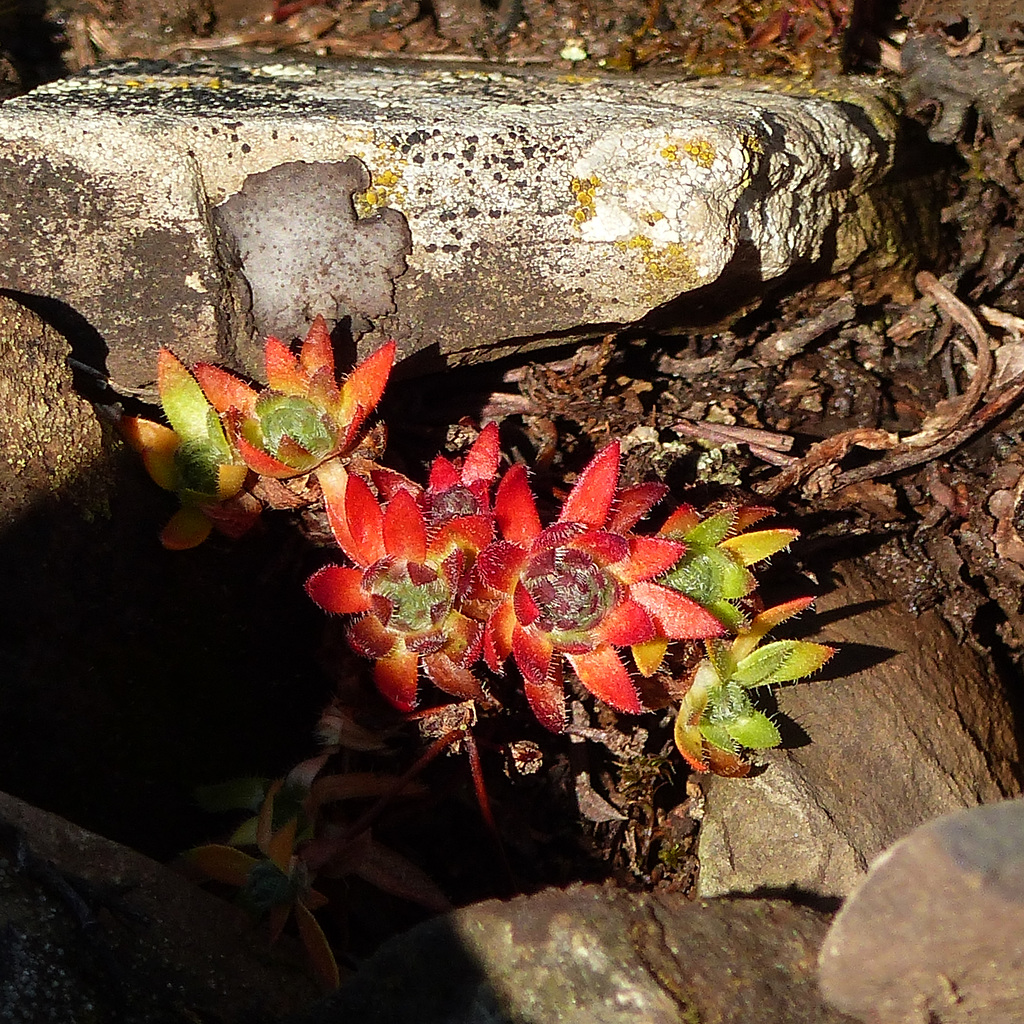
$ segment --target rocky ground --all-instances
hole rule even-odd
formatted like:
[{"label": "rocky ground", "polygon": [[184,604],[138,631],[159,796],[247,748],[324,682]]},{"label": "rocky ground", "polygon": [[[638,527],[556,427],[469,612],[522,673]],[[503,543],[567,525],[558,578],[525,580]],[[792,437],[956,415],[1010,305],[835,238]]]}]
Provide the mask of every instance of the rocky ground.
[{"label": "rocky ground", "polygon": [[[942,209],[940,238],[920,238],[915,265],[788,284],[716,323],[686,327],[674,307],[601,341],[397,383],[384,410],[395,460],[416,475],[437,449],[461,444],[459,423],[502,417],[505,448],[537,466],[539,486],[557,496],[608,436],[624,438],[627,478],[665,477],[677,495],[697,503],[740,494],[773,504],[804,538],[766,573],[761,587],[779,598],[820,593],[819,614],[799,627],[842,648],[822,678],[778,692],[786,742],[751,781],[699,779],[672,756],[670,716],[627,722],[576,694],[573,743],[547,736],[520,708],[477,727],[508,871],[477,814],[464,758],[441,758],[422,775],[423,792],[397,803],[373,835],[418,870],[407,891],[429,905],[436,887],[457,905],[582,881],[616,884],[602,897],[587,889],[510,911],[512,933],[572,946],[559,929],[590,899],[599,930],[628,932],[631,948],[606,950],[609,964],[636,961],[655,983],[631,996],[636,1016],[604,1017],[604,1000],[624,999],[606,970],[573,982],[593,995],[592,1019],[684,1020],[723,987],[673,989],[673,962],[651,960],[686,934],[749,965],[765,1020],[831,1020],[808,979],[830,915],[879,852],[934,815],[1019,794],[1024,560],[1022,362],[1024,358],[1024,32],[1014,3],[782,5],[441,0],[267,5],[214,1],[80,3],[10,3],[0,11],[0,71],[6,96],[100,61],[133,56],[176,60],[242,49],[305,59],[374,56],[554,63],[564,73],[598,65],[625,75],[649,66],[684,73],[835,75],[852,69],[896,83],[913,123],[941,148],[942,179],[931,181],[929,203]],[[312,725],[327,695],[362,678],[362,664],[328,637],[300,587],[316,557],[292,523],[278,518],[240,550],[223,541],[176,561],[140,559],[167,510],[123,453],[108,466],[109,439],[65,370],[60,340],[13,296],[4,296],[5,339],[32,337],[45,367],[5,347],[4,378],[66,395],[62,428],[104,472],[79,476],[58,504],[37,498],[44,482],[22,472],[3,495],[4,663],[1,788],[164,862],[229,827],[195,810],[194,788],[233,775],[278,773],[308,753]],[[427,912],[352,875],[338,882],[326,927],[347,969]],[[666,923],[666,900],[740,892],[766,899],[725,904],[710,924]],[[12,864],[26,841],[49,863],[57,854],[39,838],[43,826],[7,808],[0,844]],[[409,731],[392,734],[387,755],[353,755],[352,768],[399,769],[413,762],[425,740]],[[476,989],[451,998],[475,1009],[451,1020],[550,1019],[535,1007],[512,1010]],[[756,918],[765,934],[793,936],[780,976],[768,981],[748,935]],[[534,743],[545,765],[535,774],[504,770],[494,750]],[[487,903],[448,925],[479,937],[503,913]],[[386,983],[364,973],[348,998],[358,1009]],[[849,1013],[871,1011],[833,975],[832,990]],[[14,434],[12,444],[50,460],[45,437]],[[20,383],[3,406],[33,414]],[[761,1020],[738,1000],[719,1019]],[[235,1019],[223,1005],[204,1008],[208,1020]],[[45,871],[31,883],[54,899]],[[60,863],[77,878],[89,865]],[[991,1020],[1017,1019],[997,1005]]]}]

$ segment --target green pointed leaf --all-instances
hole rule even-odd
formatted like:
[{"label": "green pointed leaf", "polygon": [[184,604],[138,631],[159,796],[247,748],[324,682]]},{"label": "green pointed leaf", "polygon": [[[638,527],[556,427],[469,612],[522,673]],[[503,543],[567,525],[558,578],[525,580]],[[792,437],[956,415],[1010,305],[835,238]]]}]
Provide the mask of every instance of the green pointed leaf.
[{"label": "green pointed leaf", "polygon": [[834,649],[823,645],[801,641],[784,640],[770,643],[756,650],[740,662],[732,676],[732,680],[746,687],[752,687],[796,680],[805,677],[818,669],[833,655]]},{"label": "green pointed leaf", "polygon": [[708,656],[707,662],[701,664],[698,673],[707,666],[707,670],[713,673],[716,683],[720,684],[731,678],[735,668],[735,663],[729,643],[716,637],[706,641],[706,648]]},{"label": "green pointed leaf", "polygon": [[746,624],[743,614],[732,604],[726,600],[720,600],[708,605],[707,609],[731,632],[738,633]]},{"label": "green pointed leaf", "polygon": [[738,662],[729,680],[745,687],[753,687],[770,684],[780,680],[791,652],[790,648],[794,641],[779,641],[758,648]]},{"label": "green pointed leaf", "polygon": [[756,750],[777,747],[781,742],[781,736],[775,724],[764,713],[754,710],[745,715],[738,716],[725,723],[725,728],[733,740],[745,747]]},{"label": "green pointed leaf", "polygon": [[725,554],[721,551],[715,551],[721,560],[718,566],[720,571],[719,582],[719,596],[729,600],[736,600],[751,592],[757,586],[752,574],[735,560],[735,558]]},{"label": "green pointed leaf", "polygon": [[799,531],[790,529],[775,529],[746,534],[742,534],[723,541],[721,547],[736,556],[746,566],[751,565],[768,557],[789,546],[799,535]]},{"label": "green pointed leaf", "polygon": [[700,727],[700,732],[704,739],[715,746],[733,753],[737,752],[738,748],[736,743],[730,734],[729,727],[724,723],[701,722]]},{"label": "green pointed leaf", "polygon": [[735,511],[726,510],[715,514],[703,520],[685,534],[685,539],[688,544],[710,548],[718,546],[729,534],[735,523]]},{"label": "green pointed leaf", "polygon": [[200,807],[206,812],[215,813],[231,810],[248,810],[256,813],[265,798],[268,780],[260,777],[243,777],[221,783],[197,787],[195,794]]}]

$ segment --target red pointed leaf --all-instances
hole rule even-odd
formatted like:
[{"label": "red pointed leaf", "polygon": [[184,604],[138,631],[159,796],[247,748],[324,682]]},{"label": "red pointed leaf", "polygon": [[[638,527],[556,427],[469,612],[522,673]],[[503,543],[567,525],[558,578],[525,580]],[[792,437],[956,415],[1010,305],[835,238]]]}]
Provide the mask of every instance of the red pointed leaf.
[{"label": "red pointed leaf", "polygon": [[371,606],[370,598],[361,588],[363,573],[358,569],[334,565],[328,565],[316,572],[306,581],[305,589],[314,602],[326,611],[337,614],[353,614],[367,612]]},{"label": "red pointed leaf", "polygon": [[326,323],[322,315],[317,315],[311,325],[300,350],[299,362],[309,379],[324,369],[332,380],[335,370],[333,346]]},{"label": "red pointed leaf", "polygon": [[374,667],[374,680],[381,694],[400,711],[407,712],[414,710],[417,700],[418,672],[419,656],[413,652],[407,651],[400,643],[388,656],[378,661]]},{"label": "red pointed leaf", "polygon": [[349,423],[345,438],[347,444],[352,441],[366,419],[377,405],[385,389],[393,365],[397,347],[394,340],[387,342],[356,366],[341,387],[341,406],[344,417]]},{"label": "red pointed leaf", "polygon": [[298,475],[298,471],[265,451],[252,444],[239,434],[235,434],[233,438],[236,448],[247,466],[258,474],[278,479],[286,479]]},{"label": "red pointed leaf", "polygon": [[618,534],[599,530],[588,530],[570,541],[570,546],[589,552],[602,565],[609,565],[620,562],[630,554],[630,543],[628,539]]},{"label": "red pointed leaf", "polygon": [[415,563],[422,563],[426,557],[427,547],[427,535],[423,516],[412,494],[405,490],[400,490],[386,505],[383,516],[383,540],[385,549],[389,555],[406,559]]},{"label": "red pointed leaf", "polygon": [[657,628],[650,614],[642,606],[628,599],[621,602],[604,616],[596,631],[600,639],[615,646],[630,646],[651,640],[658,636]]},{"label": "red pointed leaf", "polygon": [[622,489],[617,493],[607,525],[607,529],[613,532],[626,533],[635,526],[637,522],[648,514],[651,510],[668,492],[668,487],[658,482],[648,482]]},{"label": "red pointed leaf", "polygon": [[527,549],[540,534],[542,529],[534,497],[530,488],[525,466],[518,464],[513,466],[505,473],[498,486],[495,498],[494,513],[503,537],[508,541]]},{"label": "red pointed leaf", "polygon": [[692,505],[684,504],[674,511],[668,518],[659,531],[659,535],[669,537],[682,537],[697,525],[700,521],[700,516]]},{"label": "red pointed leaf", "polygon": [[393,470],[381,467],[373,470],[370,475],[382,501],[389,501],[400,490],[407,490],[418,498],[422,493],[424,489],[407,477]]},{"label": "red pointed leaf", "polygon": [[266,374],[270,388],[283,394],[304,395],[309,383],[308,376],[301,368],[298,360],[284,342],[273,336],[269,336],[265,344],[265,360]]},{"label": "red pointed leaf", "polygon": [[350,474],[346,484],[344,504],[344,512],[354,549],[345,553],[358,565],[368,566],[386,555],[383,531],[383,512],[368,484],[360,477]]},{"label": "red pointed leaf", "polygon": [[463,700],[478,700],[486,703],[488,698],[480,682],[471,670],[458,666],[442,651],[424,656],[423,661],[425,673],[432,683],[444,692]]},{"label": "red pointed leaf", "polygon": [[524,692],[533,713],[542,726],[554,733],[561,733],[565,728],[566,708],[561,663],[557,661],[552,665],[550,674],[544,679],[532,682],[528,680],[524,681]]},{"label": "red pointed leaf", "polygon": [[428,481],[428,490],[434,493],[439,493],[461,483],[461,478],[453,463],[443,456],[437,456],[432,464]]},{"label": "red pointed leaf", "polygon": [[685,545],[675,541],[660,537],[631,536],[629,559],[613,567],[612,571],[623,583],[633,583],[656,578],[677,564],[685,552]]},{"label": "red pointed leaf", "polygon": [[253,417],[255,410],[257,392],[237,376],[219,367],[201,361],[194,367],[193,372],[207,398],[215,409],[222,414],[231,408],[239,409],[245,417]]},{"label": "red pointed leaf", "polygon": [[517,584],[513,594],[513,605],[518,622],[524,627],[532,625],[540,615],[540,609],[530,594],[522,584]]},{"label": "red pointed leaf", "polygon": [[534,630],[525,629],[517,623],[512,629],[512,652],[520,672],[526,681],[539,685],[547,678],[551,671],[553,656],[553,647],[549,637]]},{"label": "red pointed leaf", "polygon": [[528,557],[522,547],[503,541],[497,541],[488,545],[479,554],[476,565],[481,578],[486,585],[501,594],[511,595],[513,591]]},{"label": "red pointed leaf", "polygon": [[374,660],[378,660],[387,656],[394,651],[397,642],[395,636],[386,629],[375,614],[368,613],[352,623],[347,632],[347,640],[354,651],[364,657]]},{"label": "red pointed leaf", "polygon": [[512,638],[516,623],[515,612],[510,599],[500,605],[490,617],[485,627],[484,642],[484,658],[489,668],[494,672],[500,674],[506,661],[512,652]]},{"label": "red pointed leaf", "polygon": [[634,683],[616,651],[609,644],[601,644],[593,651],[583,654],[570,654],[566,656],[584,686],[598,698],[615,709],[628,713],[637,714],[643,711]]},{"label": "red pointed leaf", "polygon": [[468,485],[480,480],[489,485],[495,478],[500,459],[500,443],[499,432],[496,422],[491,422],[484,427],[471,447],[464,460],[461,472],[461,481]]},{"label": "red pointed leaf", "polygon": [[645,581],[631,584],[630,595],[653,615],[664,636],[669,639],[696,639],[723,635],[725,628],[719,620],[695,601],[675,591],[651,582]]},{"label": "red pointed leaf", "polygon": [[736,510],[734,528],[737,533],[741,533],[754,524],[767,517],[775,515],[776,511],[770,507],[742,506]]},{"label": "red pointed leaf", "polygon": [[620,450],[619,444],[616,440],[604,448],[584,468],[564,503],[559,518],[559,522],[574,522],[597,528],[603,527],[609,516],[618,483]]}]

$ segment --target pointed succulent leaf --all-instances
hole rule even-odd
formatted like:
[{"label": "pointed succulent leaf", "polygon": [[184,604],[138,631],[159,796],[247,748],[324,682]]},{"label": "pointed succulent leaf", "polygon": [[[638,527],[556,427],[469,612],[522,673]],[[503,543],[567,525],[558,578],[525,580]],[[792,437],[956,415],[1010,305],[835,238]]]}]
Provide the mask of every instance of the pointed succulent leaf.
[{"label": "pointed succulent leaf", "polygon": [[327,612],[337,614],[358,614],[368,611],[371,606],[370,598],[362,589],[363,572],[359,569],[333,565],[322,567],[306,581],[305,588],[311,599]]},{"label": "pointed succulent leaf", "polygon": [[700,521],[687,532],[685,539],[688,544],[710,548],[719,545],[730,533],[734,529],[735,519],[735,510],[723,510]]},{"label": "pointed succulent leaf", "polygon": [[524,692],[532,712],[542,726],[553,733],[562,733],[565,728],[566,709],[564,687],[560,661],[556,660],[552,663],[550,674],[543,679],[535,681],[524,680]]},{"label": "pointed succulent leaf", "polygon": [[518,464],[509,468],[502,478],[495,493],[494,513],[502,535],[507,541],[528,549],[534,540],[541,534],[542,528],[534,497],[530,488],[525,466]]},{"label": "pointed succulent leaf", "polygon": [[631,649],[636,666],[641,675],[646,678],[652,676],[661,665],[667,652],[668,642],[664,637],[656,637],[651,640],[632,645]]},{"label": "pointed succulent leaf", "polygon": [[628,540],[629,546],[629,555],[627,560],[615,565],[613,570],[616,577],[625,583],[632,583],[644,580],[652,580],[677,564],[684,555],[685,547],[681,543],[660,537],[630,536]]},{"label": "pointed succulent leaf", "polygon": [[697,771],[703,772],[709,770],[704,755],[704,739],[700,729],[700,723],[707,705],[707,690],[696,678],[683,698],[676,719],[674,730],[674,737],[677,748],[690,765]]},{"label": "pointed succulent leaf", "polygon": [[651,582],[643,581],[630,585],[631,596],[651,613],[667,639],[696,639],[721,635],[724,630],[718,619],[695,601],[675,591]]},{"label": "pointed succulent leaf", "polygon": [[372,660],[382,659],[394,651],[398,643],[396,636],[385,628],[376,614],[369,613],[355,620],[348,628],[347,637],[348,643],[357,654]]},{"label": "pointed succulent leaf", "polygon": [[402,489],[386,504],[383,515],[383,540],[385,549],[390,555],[420,563],[426,558],[427,548],[427,535],[423,515],[412,494]]},{"label": "pointed succulent leaf", "polygon": [[737,533],[745,531],[751,526],[767,517],[774,516],[777,512],[773,508],[762,506],[742,506],[735,510],[735,529]]},{"label": "pointed succulent leaf", "polygon": [[217,419],[213,409],[196,380],[182,362],[169,349],[161,348],[158,355],[158,387],[163,410],[175,432],[184,440],[222,442],[225,453],[227,449],[226,438],[210,437],[211,422]]},{"label": "pointed succulent leaf", "polygon": [[596,634],[603,642],[618,646],[631,646],[647,642],[654,639],[658,636],[657,628],[649,612],[639,604],[631,599],[627,599],[620,602],[609,611],[595,629]]},{"label": "pointed succulent leaf", "polygon": [[254,472],[260,475],[278,479],[286,479],[296,475],[296,470],[286,463],[267,452],[262,448],[252,443],[240,434],[235,436],[235,444],[239,453],[246,465]]},{"label": "pointed succulent leaf", "polygon": [[583,685],[596,697],[617,710],[632,714],[640,714],[643,709],[636,690],[627,670],[614,648],[607,644],[601,644],[594,650],[584,654],[570,654],[566,656]]},{"label": "pointed succulent leaf", "polygon": [[730,734],[728,726],[723,722],[714,722],[702,720],[699,726],[699,730],[703,739],[715,747],[734,753],[738,752],[737,744]]},{"label": "pointed succulent leaf", "polygon": [[120,432],[129,445],[142,455],[144,464],[150,476],[162,489],[176,491],[180,481],[174,455],[181,441],[173,429],[140,417],[124,416],[117,422]]},{"label": "pointed succulent leaf", "polygon": [[708,673],[703,678],[707,687],[712,687],[723,683],[731,679],[736,666],[736,661],[733,648],[734,646],[719,638],[711,638],[706,643],[707,661],[700,666],[698,673]]},{"label": "pointed succulent leaf", "polygon": [[299,364],[311,380],[317,374],[323,372],[330,378],[334,377],[335,369],[334,350],[325,319],[322,315],[316,315],[301,346],[299,356]]},{"label": "pointed succulent leaf", "polygon": [[301,902],[297,902],[294,907],[297,928],[304,947],[317,976],[328,990],[338,989],[340,983],[339,969],[331,947],[322,929],[310,910]]},{"label": "pointed succulent leaf", "polygon": [[764,610],[755,617],[748,632],[753,636],[762,637],[783,622],[801,613],[813,604],[814,597],[805,597],[791,600]]},{"label": "pointed succulent leaf", "polygon": [[834,653],[834,648],[819,644],[803,641],[784,640],[770,643],[757,649],[740,662],[733,674],[732,679],[746,688],[798,680],[816,671],[824,665]]},{"label": "pointed succulent leaf", "polygon": [[546,635],[530,629],[525,629],[518,623],[513,627],[512,638],[512,652],[521,674],[526,681],[539,685],[548,677],[551,671],[553,656],[553,646],[551,641]]},{"label": "pointed succulent leaf", "polygon": [[304,395],[308,386],[308,375],[303,371],[297,358],[286,343],[274,336],[269,336],[265,344],[265,366],[268,383],[271,389],[289,395]]},{"label": "pointed succulent leaf", "polygon": [[349,557],[358,565],[368,566],[386,555],[383,532],[383,512],[371,490],[363,479],[355,475],[349,475],[346,486],[344,504],[344,514],[347,524],[347,533],[353,546],[352,550],[344,549]]},{"label": "pointed succulent leaf", "polygon": [[487,696],[480,681],[472,671],[458,665],[443,651],[423,656],[423,667],[427,678],[442,691],[461,700],[487,702]]},{"label": "pointed succulent leaf", "polygon": [[439,492],[450,489],[462,482],[459,472],[451,461],[444,456],[438,455],[431,465],[428,481],[428,491]]},{"label": "pointed succulent leaf", "polygon": [[596,529],[602,527],[608,519],[616,492],[619,472],[620,448],[618,442],[612,442],[599,452],[584,468],[563,504],[559,517],[559,522],[581,523]]},{"label": "pointed succulent leaf", "polygon": [[174,514],[160,533],[160,540],[163,547],[169,550],[182,551],[196,547],[208,538],[212,530],[212,521],[202,510],[194,506],[183,506]]},{"label": "pointed succulent leaf", "polygon": [[734,555],[746,566],[754,564],[788,547],[799,535],[799,531],[792,529],[774,529],[747,534],[741,534],[723,541],[721,547]]},{"label": "pointed succulent leaf", "polygon": [[659,531],[659,535],[677,539],[683,539],[694,528],[700,523],[700,515],[693,506],[688,504],[684,504],[672,512],[668,517]]},{"label": "pointed succulent leaf", "polygon": [[366,420],[376,407],[383,394],[393,366],[397,348],[396,342],[392,340],[381,346],[355,367],[341,387],[340,397],[341,415],[348,425],[345,437],[345,445],[351,444]]},{"label": "pointed succulent leaf", "polygon": [[247,416],[253,414],[257,397],[257,392],[233,373],[208,363],[200,362],[193,369],[193,373],[210,404],[222,415],[232,408],[237,409]]},{"label": "pointed succulent leaf", "polygon": [[391,653],[377,661],[374,667],[374,681],[382,695],[400,711],[407,712],[414,710],[417,700],[419,656],[405,649],[401,643],[395,645]]},{"label": "pointed succulent leaf", "polygon": [[619,490],[616,496],[606,526],[611,532],[624,533],[629,531],[656,506],[668,492],[668,487],[663,484],[655,482],[646,482]]},{"label": "pointed succulent leaf", "polygon": [[212,880],[239,887],[244,885],[251,870],[258,862],[255,858],[231,846],[211,844],[192,849],[185,856],[187,861],[193,864],[205,875]]},{"label": "pointed succulent leaf", "polygon": [[489,485],[495,478],[500,460],[500,440],[498,427],[495,422],[490,422],[482,430],[465,456],[460,475],[463,483],[468,485],[479,481]]},{"label": "pointed succulent leaf", "polygon": [[731,738],[744,747],[754,750],[773,748],[781,744],[781,736],[774,722],[763,713],[754,709],[745,714],[735,716],[726,722],[726,727]]}]

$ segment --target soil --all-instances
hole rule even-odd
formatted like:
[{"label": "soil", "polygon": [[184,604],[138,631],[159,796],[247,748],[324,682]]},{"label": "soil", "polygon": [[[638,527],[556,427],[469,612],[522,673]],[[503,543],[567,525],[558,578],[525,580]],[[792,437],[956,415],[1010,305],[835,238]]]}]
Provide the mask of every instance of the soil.
[{"label": "soil", "polygon": [[[420,479],[433,453],[463,450],[480,419],[502,418],[503,450],[534,464],[541,498],[562,496],[589,457],[613,436],[624,439],[626,481],[663,477],[677,497],[698,505],[738,496],[770,504],[804,539],[761,576],[761,589],[779,600],[809,592],[837,558],[863,553],[915,610],[939,609],[960,638],[998,663],[1019,706],[1024,637],[1020,592],[1024,577],[1024,411],[1019,373],[1024,355],[1024,121],[1019,74],[1024,38],[1015,0],[922,6],[806,0],[800,4],[614,0],[410,0],[261,5],[244,0],[33,0],[0,7],[0,86],[9,95],[98,61],[134,56],[178,59],[244,49],[310,59],[375,56],[601,65],[627,74],[642,66],[677,67],[681,75],[862,73],[900,78],[914,121],[945,147],[951,171],[942,189],[944,262],[923,262],[918,281],[843,276],[768,295],[729,323],[688,332],[665,315],[593,344],[395,384],[383,407],[393,465]],[[97,799],[87,760],[42,772],[28,752],[8,769],[0,785],[162,858],[218,833],[220,826],[188,806],[191,787],[233,773],[279,774],[314,749],[308,734],[327,692],[360,703],[360,722],[388,738],[387,753],[347,753],[343,769],[402,772],[428,741],[397,725],[365,690],[365,667],[330,630],[319,652],[320,620],[301,604],[300,580],[317,556],[282,517],[255,540],[211,545],[210,563],[190,557],[168,587],[199,596],[173,630],[160,630],[135,672],[161,679],[182,668],[177,631],[190,629],[203,679],[233,680],[221,698],[196,692],[187,744],[149,743],[146,723],[161,713],[137,704],[116,636],[93,671],[121,681],[105,699],[119,703],[126,746],[117,771],[141,776]],[[581,692],[573,697],[575,730],[598,742],[576,743],[544,733],[510,693],[505,714],[483,718],[474,729],[504,852],[499,853],[477,810],[465,756],[441,756],[422,773],[422,790],[396,802],[374,828],[374,839],[406,856],[457,903],[581,879],[613,878],[629,887],[691,890],[701,787],[671,755],[671,716],[665,712],[630,721],[599,708]],[[423,912],[351,875],[335,884],[346,909],[327,926],[338,947],[358,956]],[[107,562],[70,547],[139,617],[148,597],[137,570],[110,546]],[[24,523],[22,549],[48,550],[42,524]],[[300,596],[270,603],[251,594],[254,565],[263,587]],[[137,529],[158,528],[161,512],[135,509]],[[87,598],[68,580],[67,615],[90,617],[73,603]],[[979,357],[978,338],[1000,345],[994,368]],[[429,904],[429,886],[413,881],[408,893]],[[47,652],[49,672],[77,655]],[[80,693],[66,715],[94,713]],[[512,743],[521,743],[518,763],[505,763]],[[43,728],[38,710],[18,721]],[[266,652],[268,635],[288,652]],[[109,772],[110,750],[93,759]]]}]

